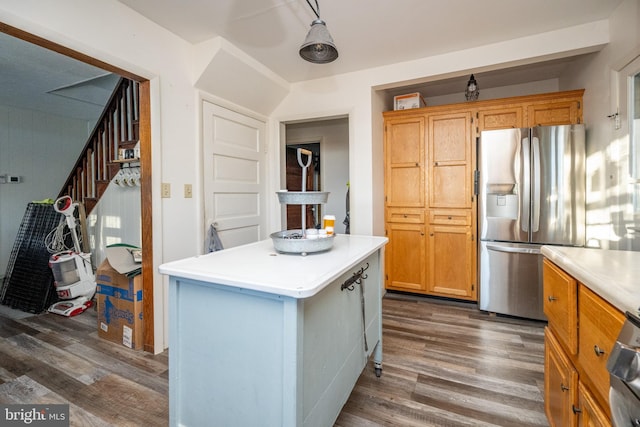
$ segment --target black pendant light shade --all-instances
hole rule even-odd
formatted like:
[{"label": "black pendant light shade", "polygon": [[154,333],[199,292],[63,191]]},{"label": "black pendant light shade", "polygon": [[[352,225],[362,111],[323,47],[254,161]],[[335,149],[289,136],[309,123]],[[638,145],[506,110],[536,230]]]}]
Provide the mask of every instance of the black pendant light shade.
[{"label": "black pendant light shade", "polygon": [[312,22],[311,27],[303,43],[300,48],[299,53],[302,58],[310,62],[320,64],[331,62],[338,58],[338,51],[328,30],[324,21],[320,17],[318,4],[316,0],[316,9],[314,9],[309,0],[307,2],[318,18]]}]

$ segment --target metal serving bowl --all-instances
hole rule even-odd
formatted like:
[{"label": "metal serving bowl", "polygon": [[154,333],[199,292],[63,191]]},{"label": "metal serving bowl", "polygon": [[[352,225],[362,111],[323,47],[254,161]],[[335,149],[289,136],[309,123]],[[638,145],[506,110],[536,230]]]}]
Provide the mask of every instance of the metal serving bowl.
[{"label": "metal serving bowl", "polygon": [[333,245],[334,239],[334,235],[314,239],[302,238],[302,230],[287,230],[273,233],[269,236],[273,239],[274,248],[279,252],[284,253],[307,255],[309,253],[321,252],[329,250]]},{"label": "metal serving bowl", "polygon": [[322,204],[327,202],[329,192],[307,191],[304,192],[300,191],[277,191],[276,193],[281,204],[286,204],[299,205],[306,204],[304,205]]}]

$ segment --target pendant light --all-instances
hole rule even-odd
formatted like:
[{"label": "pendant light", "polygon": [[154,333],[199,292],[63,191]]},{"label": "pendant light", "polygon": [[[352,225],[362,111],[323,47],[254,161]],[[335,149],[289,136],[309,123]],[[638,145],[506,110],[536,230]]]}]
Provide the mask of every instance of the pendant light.
[{"label": "pendant light", "polygon": [[475,79],[473,74],[472,73],[468,82],[465,92],[465,97],[467,101],[471,101],[476,100],[478,99],[479,93],[478,85]]},{"label": "pendant light", "polygon": [[338,58],[338,52],[324,21],[320,18],[318,2],[319,1],[315,0],[316,8],[313,7],[309,0],[306,0],[309,6],[317,17],[311,24],[311,28],[308,33],[299,51],[300,56],[304,59],[310,62],[320,64],[331,62]]}]

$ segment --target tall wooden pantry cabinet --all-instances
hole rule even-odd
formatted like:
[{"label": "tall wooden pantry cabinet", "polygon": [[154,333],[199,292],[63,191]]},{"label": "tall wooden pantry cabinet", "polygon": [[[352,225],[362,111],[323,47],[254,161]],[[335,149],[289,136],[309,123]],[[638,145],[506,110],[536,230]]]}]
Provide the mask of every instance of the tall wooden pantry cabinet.
[{"label": "tall wooden pantry cabinet", "polygon": [[385,112],[384,119],[385,228],[389,243],[386,248],[385,285],[387,289],[473,301],[477,301],[477,196],[475,187],[476,159],[476,142],[482,130],[576,123],[582,122],[582,90],[543,94]]}]

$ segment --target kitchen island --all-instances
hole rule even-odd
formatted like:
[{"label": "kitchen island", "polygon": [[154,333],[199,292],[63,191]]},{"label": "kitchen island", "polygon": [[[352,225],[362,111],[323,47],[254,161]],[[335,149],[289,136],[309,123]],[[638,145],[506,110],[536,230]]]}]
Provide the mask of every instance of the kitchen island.
[{"label": "kitchen island", "polygon": [[380,374],[382,358],[381,296],[385,237],[336,235],[331,250],[305,256],[277,253],[271,239],[161,265],[159,271],[170,276],[169,299],[169,385],[170,425],[199,426],[331,426],[372,354],[376,373]]}]

